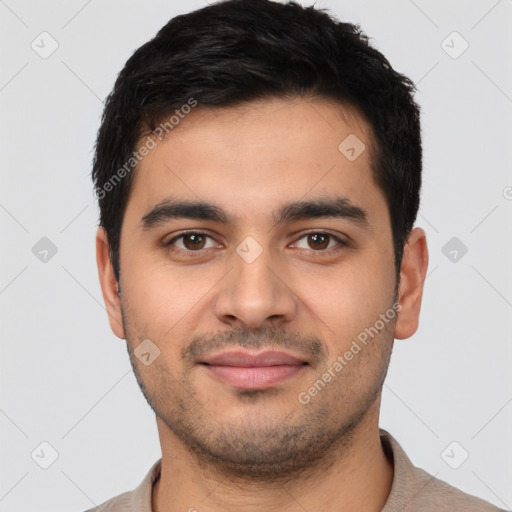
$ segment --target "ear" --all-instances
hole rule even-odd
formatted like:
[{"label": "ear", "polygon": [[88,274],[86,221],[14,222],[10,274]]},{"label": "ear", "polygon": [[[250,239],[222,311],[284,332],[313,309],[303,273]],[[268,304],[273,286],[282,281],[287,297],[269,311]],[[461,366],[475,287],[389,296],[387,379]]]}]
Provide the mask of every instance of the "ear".
[{"label": "ear", "polygon": [[414,228],[411,232],[405,245],[401,266],[399,292],[399,302],[401,307],[395,327],[395,338],[400,339],[406,339],[413,335],[418,329],[420,311],[423,292],[423,286],[426,275],[428,264],[428,251],[425,232],[420,228]]},{"label": "ear", "polygon": [[103,227],[99,227],[96,236],[96,257],[100,284],[104,301],[108,315],[111,328],[114,334],[121,339],[125,339],[125,334],[122,320],[121,307],[121,299],[118,293],[118,284],[114,272],[110,256],[110,246],[106,231]]}]

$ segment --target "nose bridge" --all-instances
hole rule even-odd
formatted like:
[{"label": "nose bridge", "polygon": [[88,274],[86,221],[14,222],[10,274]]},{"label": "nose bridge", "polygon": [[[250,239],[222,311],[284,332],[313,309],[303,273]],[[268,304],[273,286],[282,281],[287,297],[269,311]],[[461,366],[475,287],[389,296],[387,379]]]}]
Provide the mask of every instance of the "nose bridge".
[{"label": "nose bridge", "polygon": [[246,237],[237,247],[232,256],[232,269],[221,284],[214,306],[216,316],[224,322],[235,323],[241,323],[250,328],[264,327],[266,323],[278,321],[288,321],[295,315],[297,304],[295,296],[289,287],[285,284],[269,248],[264,247],[252,237]]}]

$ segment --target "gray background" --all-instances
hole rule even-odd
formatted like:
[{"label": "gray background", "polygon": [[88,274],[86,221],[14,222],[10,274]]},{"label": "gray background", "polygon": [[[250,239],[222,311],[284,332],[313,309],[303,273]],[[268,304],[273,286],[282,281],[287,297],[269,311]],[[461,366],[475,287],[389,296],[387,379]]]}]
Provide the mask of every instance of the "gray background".
[{"label": "gray background", "polygon": [[[0,70],[1,146],[0,220],[2,231],[0,278],[1,344],[0,395],[1,468],[0,511],[83,510],[136,486],[161,454],[154,415],[141,394],[131,370],[124,342],[111,333],[102,301],[95,264],[94,239],[98,213],[89,176],[94,141],[104,100],[127,58],[173,16],[206,5],[205,1],[164,1],[78,0],[37,2],[0,0],[1,66]],[[503,508],[512,508],[512,379],[510,374],[512,326],[512,185],[510,145],[512,112],[512,0],[452,1],[397,0],[384,2],[328,0],[316,2],[347,21],[358,22],[395,67],[416,81],[423,110],[424,150],[424,190],[417,225],[426,229],[430,250],[430,262],[419,332],[409,340],[397,341],[383,394],[381,425],[398,439],[414,463],[437,477]],[[59,44],[54,54],[47,55],[54,41]],[[47,237],[58,251],[54,255],[48,245]]]}]

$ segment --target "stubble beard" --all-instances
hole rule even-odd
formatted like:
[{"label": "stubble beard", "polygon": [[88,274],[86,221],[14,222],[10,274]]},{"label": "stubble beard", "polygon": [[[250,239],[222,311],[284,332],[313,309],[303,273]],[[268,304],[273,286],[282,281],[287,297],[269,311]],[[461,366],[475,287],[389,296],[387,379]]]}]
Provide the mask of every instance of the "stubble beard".
[{"label": "stubble beard", "polygon": [[[345,452],[350,449],[357,428],[373,404],[380,400],[381,391],[387,372],[391,350],[382,349],[372,355],[379,358],[377,372],[368,375],[355,377],[371,379],[354,402],[354,394],[350,392],[350,375],[338,376],[340,383],[333,382],[308,404],[300,406],[296,415],[287,414],[278,424],[273,418],[247,417],[235,425],[219,424],[200,402],[200,397],[192,384],[184,377],[176,378],[160,363],[162,358],[152,362],[151,376],[134,355],[131,335],[123,315],[129,356],[137,381],[146,400],[155,413],[193,458],[199,468],[233,480],[272,483],[280,485],[295,480],[299,477],[305,478],[329,467]],[[277,390],[272,389],[252,392],[240,392],[240,397],[254,405],[259,400],[264,411],[264,403]],[[386,329],[371,343],[383,343],[387,348],[387,338],[394,331]],[[352,403],[347,410],[346,402]]]}]

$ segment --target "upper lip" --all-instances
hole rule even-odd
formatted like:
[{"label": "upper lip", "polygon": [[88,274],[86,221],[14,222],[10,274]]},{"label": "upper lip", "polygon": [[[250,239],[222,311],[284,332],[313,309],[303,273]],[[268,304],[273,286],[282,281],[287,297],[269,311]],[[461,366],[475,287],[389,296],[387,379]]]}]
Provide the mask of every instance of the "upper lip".
[{"label": "upper lip", "polygon": [[249,367],[261,367],[283,365],[297,365],[308,364],[307,362],[286,352],[276,351],[266,351],[255,354],[248,351],[235,350],[222,352],[208,357],[200,362],[211,365],[224,366]]}]

